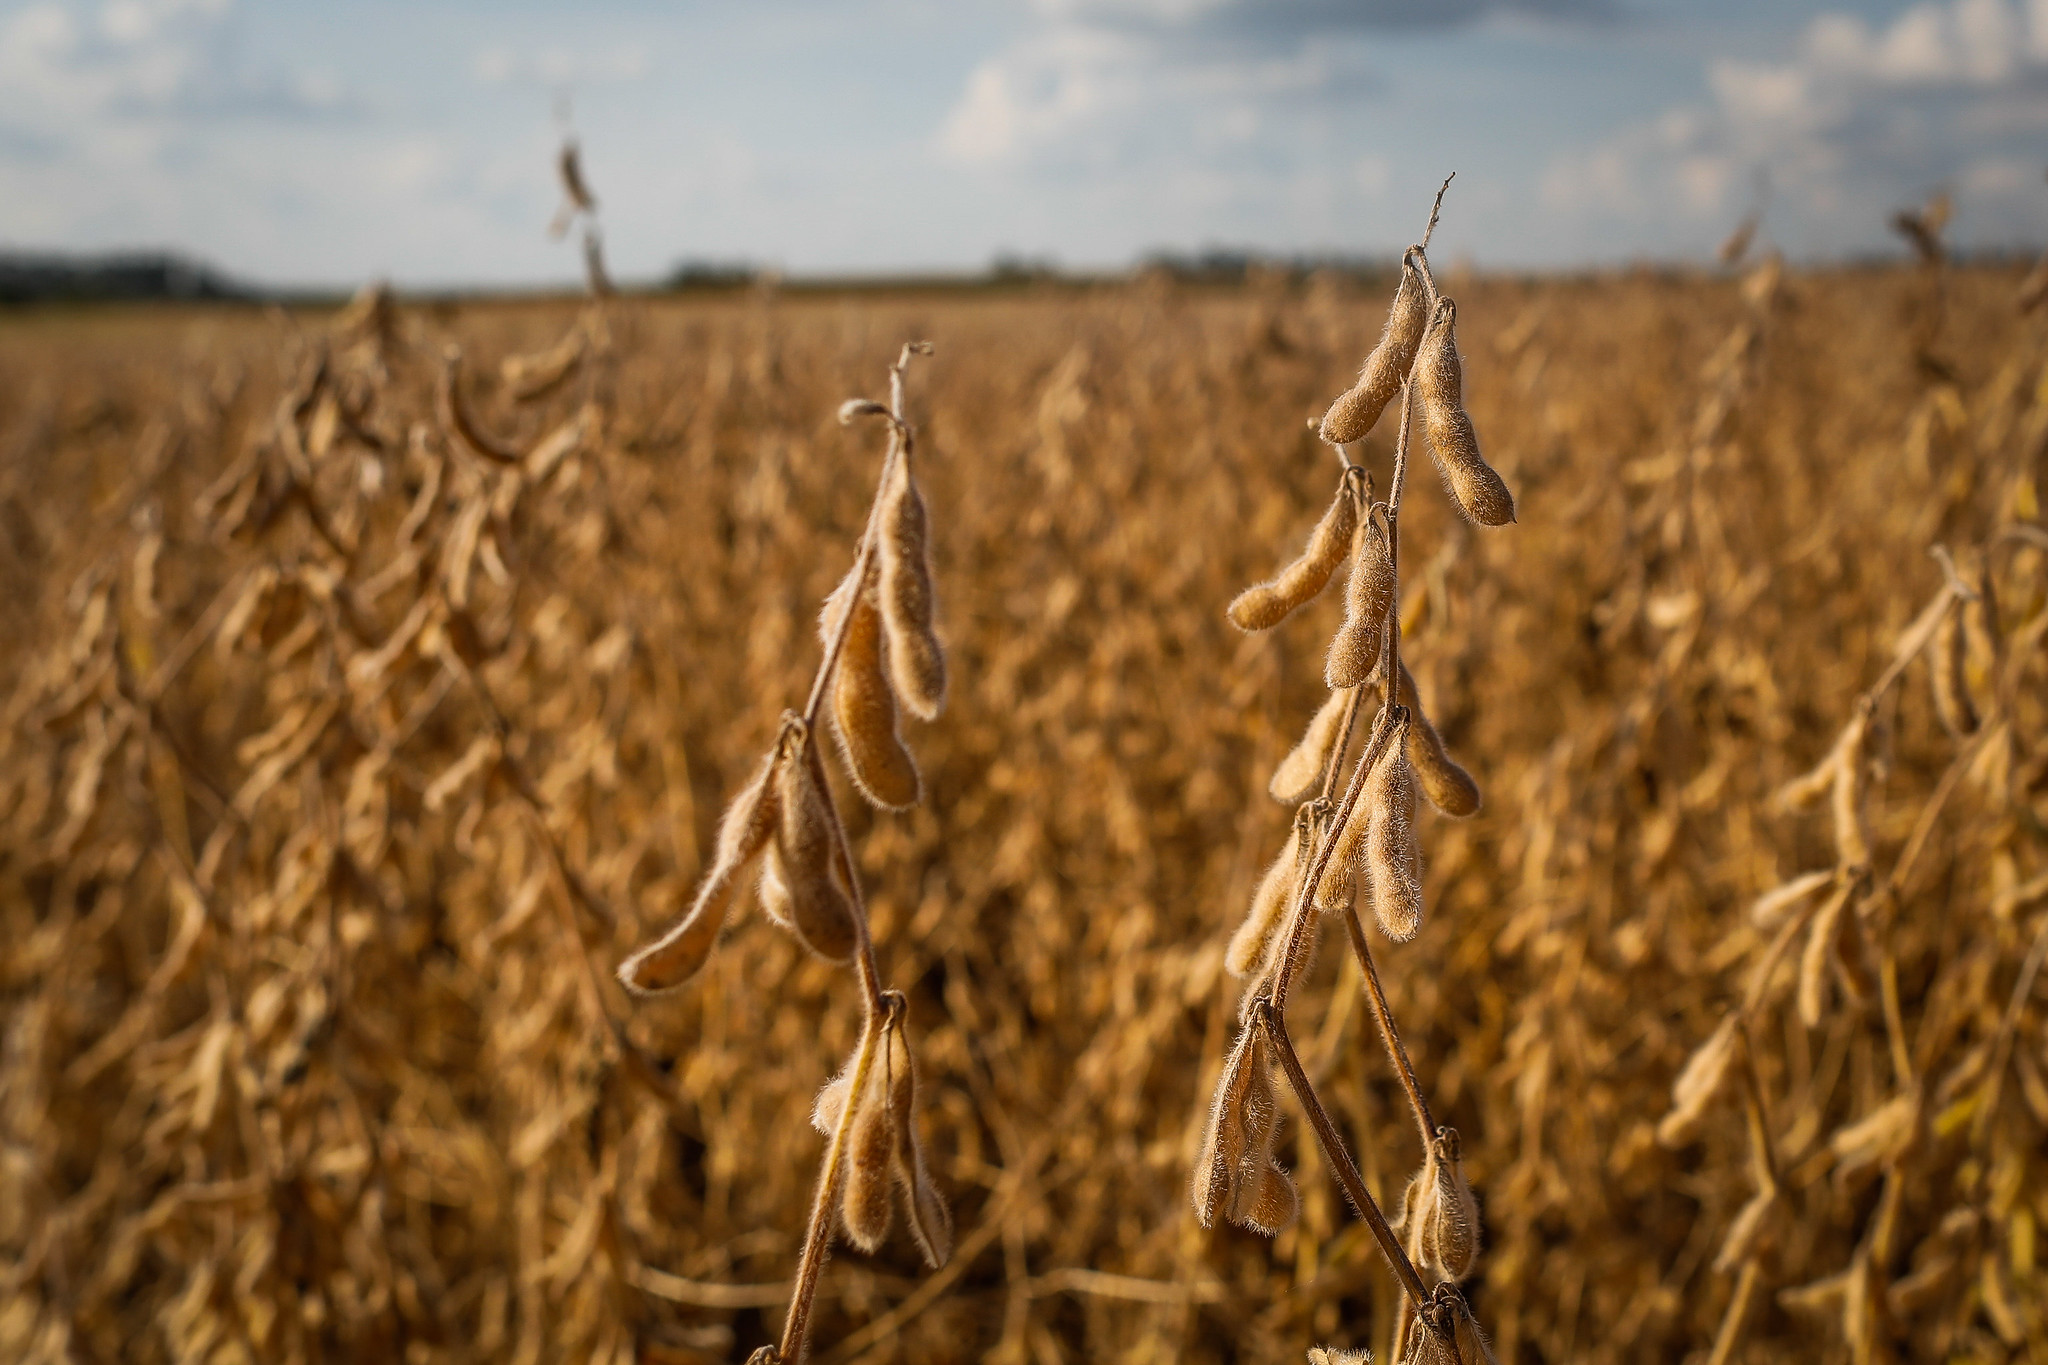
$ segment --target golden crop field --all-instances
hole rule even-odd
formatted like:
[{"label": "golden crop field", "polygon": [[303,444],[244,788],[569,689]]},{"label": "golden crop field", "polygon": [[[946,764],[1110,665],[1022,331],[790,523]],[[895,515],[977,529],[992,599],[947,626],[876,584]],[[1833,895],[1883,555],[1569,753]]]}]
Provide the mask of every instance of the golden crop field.
[{"label": "golden crop field", "polygon": [[[787,292],[297,311],[120,308],[0,314],[0,1356],[31,1362],[739,1362],[778,1334],[822,1152],[812,1103],[862,1037],[855,978],[809,955],[742,896],[707,967],[670,995],[629,997],[613,971],[684,908],[713,856],[718,820],[820,668],[819,606],[854,560],[886,433],[834,420],[842,399],[880,397],[904,341],[933,342],[907,376],[951,688],[937,720],[904,724],[925,800],[891,815],[839,787],[884,981],[905,992],[925,1153],[953,1216],[953,1254],[934,1272],[901,1222],[874,1255],[835,1249],[810,1322],[813,1362],[1285,1362],[1316,1346],[1388,1349],[1400,1290],[1285,1092],[1277,1154],[1299,1190],[1299,1217],[1275,1238],[1196,1219],[1189,1184],[1240,1003],[1224,950],[1291,823],[1266,783],[1326,696],[1322,652],[1344,609],[1335,589],[1271,631],[1240,634],[1224,607],[1295,553],[1339,483],[1311,428],[1381,333],[1392,275],[1377,284],[1325,277],[890,293]],[[1788,271],[1442,279],[1459,306],[1466,404],[1518,520],[1469,525],[1418,466],[1400,520],[1400,647],[1430,716],[1486,797],[1471,819],[1418,818],[1427,908],[1420,935],[1374,954],[1436,1119],[1458,1130],[1485,1248],[1464,1291],[1500,1362],[2048,1361],[2048,520],[2048,318],[2015,307],[2020,271],[1980,267]],[[1376,1200],[1394,1212],[1424,1154],[1341,934],[1326,939],[1288,1015],[1301,1055]],[[1391,416],[1361,451],[1385,492]]]}]

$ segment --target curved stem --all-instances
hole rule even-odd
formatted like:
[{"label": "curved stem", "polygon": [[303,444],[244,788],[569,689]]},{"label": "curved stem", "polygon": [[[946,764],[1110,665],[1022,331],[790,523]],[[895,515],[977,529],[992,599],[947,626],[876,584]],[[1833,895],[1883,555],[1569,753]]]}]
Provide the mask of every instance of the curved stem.
[{"label": "curved stem", "polygon": [[1368,996],[1381,1032],[1383,1043],[1406,1091],[1420,1131],[1426,1153],[1436,1133],[1436,1125],[1407,1052],[1399,1034],[1382,988],[1368,942],[1355,908],[1347,908],[1345,918],[1349,938],[1362,969]]},{"label": "curved stem", "polygon": [[811,1308],[828,1249],[831,1227],[843,1180],[844,1158],[853,1119],[872,1064],[876,1044],[885,1025],[882,1013],[869,1012],[848,1092],[824,1159],[814,1197],[803,1250],[777,1356],[782,1365],[795,1365],[802,1359]]},{"label": "curved stem", "polygon": [[1429,1298],[1429,1291],[1368,1189],[1302,1067],[1278,1011],[1268,1002],[1261,1004],[1258,1017],[1317,1139],[1348,1197],[1368,1225],[1397,1278],[1418,1307]]}]

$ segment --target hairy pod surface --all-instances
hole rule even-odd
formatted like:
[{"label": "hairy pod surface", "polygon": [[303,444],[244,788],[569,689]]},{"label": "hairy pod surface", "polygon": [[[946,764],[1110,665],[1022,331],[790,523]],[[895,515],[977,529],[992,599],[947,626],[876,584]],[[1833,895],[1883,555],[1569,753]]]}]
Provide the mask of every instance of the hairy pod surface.
[{"label": "hairy pod surface", "polygon": [[1432,1142],[1431,1167],[1433,1189],[1428,1200],[1428,1213],[1420,1228],[1423,1249],[1430,1262],[1454,1280],[1463,1280],[1476,1265],[1479,1248],[1479,1214],[1476,1202],[1462,1169],[1461,1143],[1455,1129],[1441,1126]]},{"label": "hairy pod surface", "polygon": [[1246,590],[1230,603],[1228,615],[1235,626],[1248,632],[1269,629],[1321,593],[1339,565],[1351,551],[1359,522],[1359,502],[1348,482],[1341,485],[1335,498],[1315,527],[1302,554],[1284,568],[1274,579]]},{"label": "hairy pod surface", "polygon": [[943,647],[936,633],[936,600],[930,561],[927,510],[913,477],[907,445],[894,464],[882,501],[879,549],[881,615],[886,628],[889,671],[905,706],[921,720],[933,720],[943,708],[947,677]]},{"label": "hairy pod surface", "polygon": [[832,725],[848,770],[862,796],[872,804],[888,810],[904,810],[919,803],[922,781],[914,759],[900,737],[895,695],[885,663],[883,616],[872,591],[850,592],[850,577],[828,600],[820,625],[828,643],[849,598],[851,614],[832,684]]},{"label": "hairy pod surface", "polygon": [[1231,939],[1225,954],[1226,970],[1240,978],[1250,977],[1263,965],[1269,955],[1275,934],[1298,897],[1305,866],[1304,843],[1301,833],[1305,812],[1298,810],[1295,825],[1284,846],[1255,889],[1247,916]]},{"label": "hairy pod surface", "polygon": [[763,881],[764,904],[776,893],[770,880],[781,882],[777,916],[809,950],[828,961],[843,963],[851,960],[858,942],[855,913],[837,864],[836,843],[822,793],[810,733],[799,724],[795,727],[788,757],[776,771],[777,823],[768,872]]},{"label": "hairy pod surface", "polygon": [[1334,690],[1310,722],[1302,738],[1276,768],[1267,788],[1270,796],[1286,805],[1296,806],[1313,796],[1322,783],[1352,695],[1352,689]]},{"label": "hairy pod surface", "polygon": [[1360,532],[1347,587],[1345,619],[1327,651],[1324,682],[1333,690],[1358,685],[1368,678],[1378,663],[1387,619],[1395,600],[1395,568],[1387,535],[1378,517],[1368,519]]},{"label": "hairy pod surface", "polygon": [[1237,1223],[1271,1235],[1291,1221],[1296,1203],[1291,1180],[1274,1162],[1273,1149],[1279,1119],[1270,1045],[1261,1026],[1252,1022],[1243,1026],[1219,1079],[1193,1182],[1194,1207],[1203,1228],[1212,1227],[1219,1211]]},{"label": "hairy pod surface", "polygon": [[745,867],[768,846],[778,823],[778,785],[774,777],[785,760],[780,745],[765,755],[748,784],[735,795],[721,818],[712,866],[703,879],[690,910],[659,939],[630,956],[618,970],[619,981],[636,994],[650,994],[678,987],[704,965],[740,886]]},{"label": "hairy pod surface", "polygon": [[[872,1060],[859,1095],[850,1097],[855,1106],[846,1154],[847,1170],[840,1208],[842,1226],[849,1241],[861,1251],[871,1253],[878,1249],[890,1230],[893,1215],[891,1161],[895,1145],[894,1118],[884,1072],[885,1055]],[[855,1064],[848,1064],[849,1082]]]},{"label": "hairy pod surface", "polygon": [[931,1177],[916,1123],[917,1084],[915,1063],[898,1011],[893,1014],[885,1036],[885,1057],[891,1132],[890,1173],[903,1201],[907,1223],[929,1268],[938,1269],[951,1257],[953,1228],[950,1210]]},{"label": "hairy pod surface", "polygon": [[1414,821],[1416,796],[1413,772],[1404,751],[1405,733],[1394,737],[1370,774],[1359,801],[1369,809],[1364,851],[1367,882],[1376,920],[1382,932],[1394,942],[1408,941],[1420,930],[1424,912],[1419,848]]},{"label": "hairy pod surface", "polygon": [[1481,805],[1481,791],[1469,772],[1451,758],[1438,732],[1421,706],[1414,680],[1404,660],[1399,665],[1398,700],[1410,711],[1410,726],[1405,742],[1405,750],[1422,792],[1436,809],[1448,816],[1461,819],[1475,814]]},{"label": "hairy pod surface", "polygon": [[1370,895],[1371,875],[1366,856],[1367,833],[1370,823],[1369,790],[1354,804],[1348,820],[1336,832],[1322,884],[1317,889],[1317,909],[1326,913],[1341,913],[1353,907],[1360,887]]},{"label": "hairy pod surface", "polygon": [[1428,290],[1417,269],[1404,259],[1400,280],[1381,339],[1367,358],[1355,385],[1333,402],[1320,424],[1319,435],[1323,440],[1337,445],[1361,439],[1370,432],[1410,371],[1429,321]]},{"label": "hairy pod surface", "polygon": [[1501,526],[1515,520],[1514,498],[1499,475],[1483,459],[1472,423],[1462,405],[1462,371],[1455,339],[1456,306],[1450,299],[1440,300],[1421,343],[1415,364],[1416,388],[1433,457],[1451,497],[1468,518],[1485,526]]}]

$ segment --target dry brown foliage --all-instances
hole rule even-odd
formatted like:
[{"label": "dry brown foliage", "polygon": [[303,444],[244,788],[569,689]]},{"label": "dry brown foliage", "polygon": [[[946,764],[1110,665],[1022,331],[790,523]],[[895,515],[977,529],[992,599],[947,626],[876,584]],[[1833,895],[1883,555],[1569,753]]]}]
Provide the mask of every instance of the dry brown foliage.
[{"label": "dry brown foliage", "polygon": [[[728,935],[687,991],[633,1011],[605,970],[683,906],[711,857],[721,802],[746,782],[816,660],[813,624],[868,506],[874,452],[831,418],[910,334],[942,345],[923,393],[926,486],[953,673],[946,721],[915,736],[928,800],[909,816],[877,815],[841,791],[890,974],[910,998],[929,1163],[958,1220],[954,1257],[934,1275],[911,1235],[830,1266],[818,1306],[816,1361],[1299,1361],[1304,1343],[1387,1341],[1397,1292],[1295,1122],[1278,1135],[1300,1214],[1278,1239],[1198,1230],[1186,1183],[1234,1025],[1223,947],[1289,818],[1258,792],[1319,705],[1334,593],[1273,634],[1240,636],[1222,609],[1328,506],[1329,455],[1303,428],[1380,333],[1394,280],[1203,291],[1159,282],[1081,292],[621,301],[587,343],[560,349],[573,308],[367,304],[349,322],[225,309],[18,314],[0,323],[0,1261],[0,1358],[32,1360],[732,1360],[775,1336],[822,1142],[807,1123],[819,1085],[861,1041],[845,975],[736,904]],[[1513,532],[1480,532],[1419,486],[1404,520],[1404,612],[1421,702],[1488,799],[1467,821],[1420,812],[1429,914],[1383,982],[1481,1207],[1483,1255],[1465,1288],[1502,1361],[1783,1360],[2038,1359],[2047,1299],[2036,1240],[2048,1213],[2048,758],[2041,637],[2048,628],[2048,336],[2012,303],[2021,272],[1948,268],[1936,341],[1948,378],[1917,363],[1926,289],[1910,272],[1455,281],[1470,416],[1519,503]],[[1938,543],[1970,586],[1962,676],[1979,725],[1960,740],[1940,720],[1923,654],[1872,707],[1857,810],[1870,853],[1818,967],[1816,1027],[1796,999],[1808,929],[1836,891],[1832,777],[1797,811],[1771,798],[1822,759],[1945,578]],[[1295,1005],[1303,1058],[1383,1203],[1426,1161],[1345,954],[1329,951]],[[521,462],[501,465],[451,443],[433,402],[446,341],[463,347],[463,409]],[[1680,1071],[1719,1036],[1690,1135],[1657,1141]],[[1827,876],[1753,919],[1751,904],[1812,871]]]}]

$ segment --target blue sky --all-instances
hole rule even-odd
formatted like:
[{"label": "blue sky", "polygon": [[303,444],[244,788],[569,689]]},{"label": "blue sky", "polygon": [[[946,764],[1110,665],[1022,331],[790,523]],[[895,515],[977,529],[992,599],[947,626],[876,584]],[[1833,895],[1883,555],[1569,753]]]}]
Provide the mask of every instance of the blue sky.
[{"label": "blue sky", "polygon": [[1414,238],[1437,180],[1458,171],[1439,245],[1484,266],[1521,268],[1701,256],[1759,201],[1770,241],[1799,258],[1887,248],[1883,215],[1943,187],[1955,196],[1957,241],[2020,245],[2048,238],[2048,0],[881,0],[546,4],[523,0],[382,0],[320,4],[251,0],[0,0],[0,247],[177,247],[267,282],[343,285],[380,275],[406,285],[544,284],[578,277],[573,246],[548,240],[559,101],[567,93],[617,276],[651,280],[682,258],[759,261],[796,273],[979,268],[1001,251],[1080,267],[1123,266],[1148,251],[1226,245],[1278,252],[1387,252]]}]

